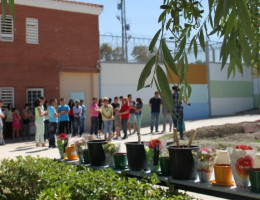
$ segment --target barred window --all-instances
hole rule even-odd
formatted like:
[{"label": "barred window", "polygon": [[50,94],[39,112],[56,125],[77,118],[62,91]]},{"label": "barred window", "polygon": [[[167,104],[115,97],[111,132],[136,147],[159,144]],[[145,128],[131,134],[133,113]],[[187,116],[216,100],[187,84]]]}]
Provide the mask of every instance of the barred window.
[{"label": "barred window", "polygon": [[0,99],[4,101],[4,104],[3,109],[7,108],[8,104],[12,104],[13,107],[14,105],[14,88],[10,87],[1,87],[0,90]]},{"label": "barred window", "polygon": [[13,42],[14,41],[13,20],[12,16],[8,15],[6,15],[5,21],[2,15],[1,16],[1,21],[0,19],[1,27],[1,33],[0,31],[1,37],[1,41]]},{"label": "barred window", "polygon": [[38,32],[38,19],[30,18],[26,18],[26,43],[33,44],[37,44],[39,43]]}]

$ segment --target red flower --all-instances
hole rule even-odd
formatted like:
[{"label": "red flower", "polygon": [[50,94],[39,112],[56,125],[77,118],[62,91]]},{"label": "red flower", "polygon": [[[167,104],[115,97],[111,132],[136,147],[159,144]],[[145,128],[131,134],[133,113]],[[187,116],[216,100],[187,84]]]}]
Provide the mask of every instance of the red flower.
[{"label": "red flower", "polygon": [[150,141],[149,140],[148,146],[150,149],[152,148],[156,148],[154,147],[158,145],[160,150],[163,148],[161,141],[158,139],[154,139]]},{"label": "red flower", "polygon": [[57,138],[61,140],[63,140],[67,139],[67,135],[63,133],[61,133]]},{"label": "red flower", "polygon": [[236,149],[247,150],[252,150],[254,149],[250,146],[245,145],[241,144],[243,145],[236,145],[235,147]]}]

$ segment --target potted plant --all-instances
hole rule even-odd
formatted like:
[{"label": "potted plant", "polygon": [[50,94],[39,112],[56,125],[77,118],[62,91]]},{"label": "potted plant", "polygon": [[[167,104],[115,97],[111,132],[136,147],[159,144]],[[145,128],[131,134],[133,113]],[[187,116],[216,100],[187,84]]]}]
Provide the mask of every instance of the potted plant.
[{"label": "potted plant", "polygon": [[164,176],[170,176],[171,172],[169,171],[171,170],[170,167],[170,161],[169,152],[167,148],[168,145],[165,143],[163,146],[162,152],[162,156],[159,159],[160,163],[161,175]]},{"label": "potted plant", "polygon": [[249,171],[249,175],[250,183],[251,183],[250,190],[254,192],[260,193],[260,154],[258,154],[255,159],[254,162],[253,169],[252,167]]},{"label": "potted plant", "polygon": [[200,181],[203,182],[210,182],[211,176],[213,171],[213,167],[216,155],[216,149],[214,148],[210,149],[206,148],[201,148],[197,151],[194,151],[192,152],[195,162]]},{"label": "potted plant", "polygon": [[61,159],[64,159],[65,157],[65,149],[68,145],[69,138],[66,134],[62,133],[57,137],[57,145],[60,155]]},{"label": "potted plant", "polygon": [[87,148],[87,144],[86,139],[82,138],[82,139],[75,141],[75,145],[76,149],[79,159],[80,163],[82,164],[86,163],[85,162],[83,155],[83,151]]},{"label": "potted plant", "polygon": [[116,151],[119,151],[116,148],[115,143],[109,142],[108,143],[103,145],[104,150],[106,158],[106,162],[110,167],[114,167],[114,160],[113,156]]},{"label": "potted plant", "polygon": [[127,168],[128,163],[127,159],[127,155],[126,153],[118,152],[116,154],[115,152],[113,156],[114,158],[115,169],[120,170],[128,169]]},{"label": "potted plant", "polygon": [[249,182],[249,169],[251,169],[252,168],[254,164],[254,160],[256,152],[256,149],[252,148],[251,146],[243,145],[236,145],[235,148],[228,148],[228,151],[231,163],[232,170],[235,181],[237,186],[241,188],[248,188]]},{"label": "potted plant", "polygon": [[88,147],[88,151],[89,155],[90,163],[92,166],[105,166],[106,164],[106,158],[105,153],[103,147],[103,145],[107,143],[107,141],[105,140],[91,140],[87,142]]},{"label": "potted plant", "polygon": [[157,174],[160,170],[159,158],[162,148],[163,148],[162,143],[159,139],[154,139],[148,142],[148,146],[145,147],[146,156],[148,165],[149,169],[150,167],[151,172],[157,172]]},{"label": "potted plant", "polygon": [[179,140],[177,135],[177,131],[178,130],[174,129],[174,137],[176,144],[176,146],[168,146],[169,154],[170,154],[171,166],[171,172],[172,178],[182,180],[193,180],[197,179],[197,173],[195,163],[194,161],[192,152],[198,151],[200,148],[200,146],[193,146],[191,145],[194,138],[196,134],[196,129],[194,132],[192,136],[190,137],[188,145],[181,145],[179,144]]},{"label": "potted plant", "polygon": [[129,142],[125,143],[127,152],[128,168],[131,170],[137,171],[146,170],[148,169],[148,167],[146,155],[144,142],[141,142],[141,138],[140,133],[136,133],[138,134],[138,142]]}]

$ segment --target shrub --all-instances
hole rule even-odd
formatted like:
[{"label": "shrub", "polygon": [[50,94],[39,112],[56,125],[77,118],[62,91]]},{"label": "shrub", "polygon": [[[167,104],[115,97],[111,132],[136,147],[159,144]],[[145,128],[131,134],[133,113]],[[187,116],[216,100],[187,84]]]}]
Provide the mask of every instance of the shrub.
[{"label": "shrub", "polygon": [[171,191],[161,187],[153,186],[159,182],[155,174],[149,180],[145,179],[141,180],[120,175],[117,174],[110,169],[104,170],[94,170],[83,166],[79,167],[77,166],[55,161],[47,158],[35,158],[28,156],[26,157],[17,157],[14,161],[13,159],[9,160],[5,159],[0,162],[0,199],[4,199],[27,200],[31,199],[48,200],[68,200],[72,199],[79,200],[92,199],[99,200],[142,199],[191,199],[190,197],[184,194],[173,194]]}]

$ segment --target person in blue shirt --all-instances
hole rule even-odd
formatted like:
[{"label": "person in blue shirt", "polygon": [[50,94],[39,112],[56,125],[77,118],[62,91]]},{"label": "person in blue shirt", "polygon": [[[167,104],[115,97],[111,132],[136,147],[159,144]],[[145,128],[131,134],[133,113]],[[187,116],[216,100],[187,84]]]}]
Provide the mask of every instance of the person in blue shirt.
[{"label": "person in blue shirt", "polygon": [[85,128],[86,114],[85,116],[86,106],[84,104],[84,100],[81,99],[80,101],[80,105],[82,108],[81,120],[80,125],[80,137],[84,132]]},{"label": "person in blue shirt", "polygon": [[63,133],[67,134],[70,133],[69,120],[70,122],[69,115],[70,111],[70,107],[66,104],[66,100],[63,98],[61,98],[60,101],[60,105],[58,107],[58,112],[60,117],[59,130],[59,134]]},{"label": "person in blue shirt", "polygon": [[57,104],[57,99],[51,99],[47,111],[48,111],[49,121],[49,148],[54,148],[56,147],[55,142],[55,134],[57,133],[58,123],[58,119],[59,115],[56,110]]}]

